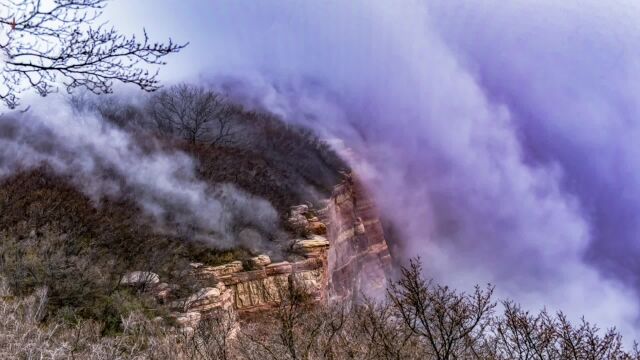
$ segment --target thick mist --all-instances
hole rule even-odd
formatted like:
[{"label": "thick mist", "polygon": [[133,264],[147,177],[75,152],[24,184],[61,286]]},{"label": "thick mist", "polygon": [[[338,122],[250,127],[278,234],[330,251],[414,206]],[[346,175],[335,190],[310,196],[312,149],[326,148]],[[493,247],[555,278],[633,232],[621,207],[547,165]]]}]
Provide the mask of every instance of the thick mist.
[{"label": "thick mist", "polygon": [[[531,308],[561,308],[574,317],[584,314],[590,321],[619,327],[628,337],[635,337],[638,317],[638,243],[635,239],[640,201],[640,166],[635,145],[639,127],[640,28],[637,21],[640,10],[630,2],[570,1],[566,2],[442,1],[358,1],[296,2],[217,1],[176,8],[167,1],[142,17],[144,23],[156,24],[158,30],[189,37],[191,48],[168,78],[173,79],[203,74],[237,98],[279,114],[290,121],[301,122],[351,148],[358,160],[355,166],[375,191],[382,210],[401,231],[405,256],[422,255],[428,275],[463,289],[473,283],[494,282],[500,295],[509,296]],[[131,20],[114,7],[114,19]]]},{"label": "thick mist", "polygon": [[[124,197],[138,204],[143,211],[154,220],[158,232],[170,233],[206,242],[218,248],[228,248],[238,246],[237,233],[239,225],[255,229],[262,233],[274,233],[278,228],[278,215],[269,202],[246,193],[231,184],[208,185],[196,177],[194,160],[183,152],[163,150],[152,138],[145,137],[145,143],[123,129],[114,126],[92,112],[75,112],[59,98],[30,99],[32,105],[28,112],[3,113],[0,117],[0,179],[20,171],[42,166],[47,166],[57,174],[68,178],[99,205],[101,199],[106,196]],[[253,243],[244,245],[259,248],[267,245]]]}]

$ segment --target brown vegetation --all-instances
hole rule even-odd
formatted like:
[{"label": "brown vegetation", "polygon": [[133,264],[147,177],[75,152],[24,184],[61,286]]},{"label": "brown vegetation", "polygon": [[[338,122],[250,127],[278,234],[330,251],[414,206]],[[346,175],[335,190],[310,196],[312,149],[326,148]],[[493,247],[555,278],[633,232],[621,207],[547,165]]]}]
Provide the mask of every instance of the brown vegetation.
[{"label": "brown vegetation", "polygon": [[197,160],[197,169],[202,179],[210,183],[231,182],[249,193],[268,199],[280,214],[285,214],[291,206],[308,202],[314,203],[329,196],[348,166],[327,144],[310,130],[303,127],[289,124],[270,114],[246,110],[241,105],[232,103],[219,93],[196,85],[180,84],[135,103],[119,97],[92,97],[86,94],[76,96],[71,99],[71,105],[77,112],[96,112],[104,119],[135,134],[142,145],[150,139],[159,140],[165,148],[172,148],[185,151]]},{"label": "brown vegetation", "polygon": [[[63,178],[54,175],[46,167],[28,172],[24,172],[4,180],[0,185],[0,272],[6,276],[8,286],[18,295],[26,294],[41,286],[48,287],[48,315],[99,319],[106,322],[106,332],[119,329],[121,314],[133,308],[150,308],[139,297],[117,287],[123,274],[132,269],[147,269],[173,279],[192,261],[201,261],[210,264],[224,263],[231,258],[243,258],[242,249],[220,252],[203,244],[169,235],[158,234],[137,208],[125,199],[104,199],[97,205],[74,188]],[[186,279],[179,280],[187,292],[190,286]]]},{"label": "brown vegetation", "polygon": [[575,326],[561,313],[551,315],[545,312],[531,314],[508,302],[504,303],[502,313],[496,314],[491,289],[466,294],[433,284],[419,276],[419,263],[413,262],[403,273],[399,281],[389,288],[388,299],[383,301],[368,300],[349,308],[343,304],[309,307],[303,289],[292,286],[275,310],[249,322],[237,324],[224,313],[217,313],[200,322],[197,328],[186,331],[167,326],[158,320],[150,320],[135,311],[122,316],[122,332],[114,336],[101,336],[99,321],[80,321],[75,323],[41,322],[42,310],[48,300],[46,289],[41,288],[25,298],[13,298],[3,291],[4,296],[0,302],[0,356],[4,359],[40,358],[47,359],[219,359],[437,359],[564,359],[640,359],[637,349],[627,352],[623,351],[620,335],[613,329],[603,333],[585,320]]},{"label": "brown vegetation", "polygon": [[[159,314],[155,306],[149,303],[133,289],[118,287],[124,273],[137,270],[151,271],[180,286],[176,296],[193,292],[191,280],[181,277],[191,262],[200,262],[212,266],[257,255],[239,247],[226,251],[221,251],[189,238],[187,232],[170,233],[159,231],[154,221],[144,215],[125,189],[120,194],[93,200],[75,188],[73,179],[58,175],[44,163],[40,168],[19,172],[0,180],[0,273],[6,274],[8,284],[14,293],[21,296],[43,286],[48,287],[47,318],[56,317],[102,320],[105,334],[122,330],[122,315],[134,309],[142,310],[150,316]],[[268,200],[285,217],[289,206],[327,196],[338,179],[343,163],[323,142],[304,129],[289,126],[277,119],[264,114],[247,112],[234,105],[234,127],[242,131],[242,141],[227,141],[215,143],[198,138],[191,142],[170,134],[159,134],[151,121],[147,105],[138,106],[119,98],[109,97],[96,99],[75,97],[71,103],[77,112],[98,112],[105,120],[130,131],[144,148],[147,141],[150,147],[163,146],[187,152],[197,160],[197,173],[200,179],[212,185],[227,182]],[[177,230],[190,224],[176,224]],[[206,94],[220,97],[206,89]],[[184,89],[200,89],[187,85]]]}]

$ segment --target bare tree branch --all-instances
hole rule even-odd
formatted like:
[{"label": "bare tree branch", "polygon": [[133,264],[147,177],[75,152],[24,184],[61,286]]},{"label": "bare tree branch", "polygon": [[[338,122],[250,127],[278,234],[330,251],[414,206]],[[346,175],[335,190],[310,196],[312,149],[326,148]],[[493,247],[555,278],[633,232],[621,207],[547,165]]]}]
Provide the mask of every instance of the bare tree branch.
[{"label": "bare tree branch", "polygon": [[19,94],[31,88],[42,96],[55,92],[61,84],[68,91],[81,87],[97,94],[111,93],[114,81],[133,84],[146,91],[153,91],[159,88],[158,71],[150,71],[149,66],[164,65],[163,58],[184,48],[188,44],[176,44],[170,39],[166,44],[150,41],[145,30],[142,39],[124,36],[105,24],[95,24],[106,4],[106,0],[0,0],[0,23],[3,29],[0,33],[0,56],[4,59],[1,74],[3,84],[0,88],[0,98],[10,109],[19,106]]},{"label": "bare tree branch", "polygon": [[150,102],[151,112],[157,127],[161,132],[170,133],[176,133],[192,144],[201,143],[212,145],[228,145],[233,141],[234,129],[234,107],[228,103],[220,94],[202,87],[184,84],[180,84],[155,94]]}]

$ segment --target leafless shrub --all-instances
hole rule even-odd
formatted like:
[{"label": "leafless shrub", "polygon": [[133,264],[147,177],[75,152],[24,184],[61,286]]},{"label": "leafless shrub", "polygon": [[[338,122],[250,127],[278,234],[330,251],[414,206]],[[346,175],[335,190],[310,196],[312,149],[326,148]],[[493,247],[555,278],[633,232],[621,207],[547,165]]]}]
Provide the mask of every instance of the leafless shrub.
[{"label": "leafless shrub", "polygon": [[121,317],[121,332],[104,337],[100,321],[77,318],[73,322],[55,317],[43,318],[41,312],[48,300],[47,290],[41,288],[24,297],[15,297],[0,283],[0,359],[87,359],[92,360],[125,359],[229,360],[234,359],[368,359],[398,360],[403,359],[504,359],[561,360],[596,359],[623,360],[640,359],[637,345],[629,352],[624,351],[620,334],[614,329],[603,331],[585,321],[573,324],[561,313],[552,316],[545,311],[535,314],[528,313],[512,302],[503,302],[503,313],[492,317],[491,288],[467,295],[434,285],[421,277],[417,259],[402,273],[402,277],[389,288],[389,299],[378,301],[367,299],[348,308],[341,304],[310,304],[307,291],[299,284],[292,282],[282,289],[278,306],[252,320],[239,321],[224,311],[203,314],[203,319],[194,329],[182,330],[169,326],[160,319],[150,320],[139,312],[133,311]]},{"label": "leafless shrub", "polygon": [[477,286],[472,294],[459,293],[445,286],[441,286],[426,280],[422,277],[422,269],[419,260],[411,260],[409,266],[401,269],[402,277],[396,282],[391,284],[388,292],[390,300],[408,328],[416,335],[421,337],[427,345],[431,356],[439,360],[464,357],[468,357],[476,353],[480,347],[481,336],[491,323],[491,317],[495,304],[491,299],[493,288],[489,287],[483,291]]},{"label": "leafless shrub", "polygon": [[292,286],[281,296],[282,300],[271,315],[243,326],[239,339],[238,354],[242,359],[346,359],[423,359],[424,353],[413,335],[395,315],[394,309],[387,303],[374,301],[369,298],[365,303],[349,308],[342,304],[308,306],[307,293],[296,286]]},{"label": "leafless shrub", "polygon": [[423,348],[417,338],[398,315],[395,308],[389,302],[377,302],[371,299],[365,299],[363,303],[356,306],[350,312],[352,317],[349,334],[354,338],[349,342],[359,345],[359,352],[367,358],[391,360],[408,359],[417,359],[422,358],[426,355]]},{"label": "leafless shrub", "polygon": [[287,286],[280,289],[279,302],[271,317],[265,320],[264,326],[260,324],[253,324],[243,329],[241,336],[241,345],[239,349],[243,357],[247,359],[290,359],[294,360],[303,359],[309,359],[312,351],[316,336],[322,325],[321,321],[310,316],[309,295],[305,288],[292,281]]},{"label": "leafless shrub", "polygon": [[212,315],[210,313],[202,319],[194,330],[193,334],[187,333],[183,333],[181,352],[190,359],[207,360],[227,360],[235,358],[233,355],[233,343],[236,337],[238,330],[238,325],[232,313],[228,311],[222,311]]},{"label": "leafless shrub", "polygon": [[558,324],[545,310],[536,315],[533,315],[523,310],[516,304],[510,301],[503,302],[504,312],[502,317],[495,320],[495,324],[492,329],[492,340],[495,346],[491,352],[495,358],[506,359],[553,359],[558,358],[559,354],[555,346],[557,337],[556,329]]}]

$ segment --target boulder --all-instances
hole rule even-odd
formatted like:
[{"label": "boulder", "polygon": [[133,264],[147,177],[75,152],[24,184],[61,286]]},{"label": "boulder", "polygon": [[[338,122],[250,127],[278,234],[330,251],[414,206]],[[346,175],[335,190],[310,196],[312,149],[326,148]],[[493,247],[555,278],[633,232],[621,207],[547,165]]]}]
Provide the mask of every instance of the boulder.
[{"label": "boulder", "polygon": [[323,247],[329,247],[329,241],[324,237],[318,235],[314,235],[311,239],[304,239],[296,240],[293,247],[295,249],[303,249]]},{"label": "boulder", "polygon": [[164,283],[159,283],[154,286],[151,290],[154,296],[157,300],[161,302],[165,302],[170,296],[173,289],[169,284],[162,282]]},{"label": "boulder", "polygon": [[293,250],[306,256],[307,257],[316,257],[325,254],[330,245],[327,239],[323,237],[318,235],[314,235],[311,239],[306,239],[296,240],[292,248]]},{"label": "boulder", "polygon": [[317,235],[325,235],[327,232],[327,227],[324,223],[317,221],[315,222],[310,222],[309,224],[309,228],[311,233]]},{"label": "boulder", "polygon": [[232,262],[218,266],[202,266],[196,269],[195,268],[197,275],[201,278],[217,278],[228,275],[236,273],[243,271],[243,265],[241,261],[234,261]]},{"label": "boulder", "polygon": [[309,225],[309,221],[307,219],[304,215],[297,215],[289,217],[287,221],[289,226],[295,233],[299,234],[303,234],[306,232]]},{"label": "boulder", "polygon": [[186,302],[188,306],[195,303],[200,302],[209,301],[213,301],[217,300],[221,293],[220,289],[216,287],[207,287],[199,290],[188,298]]},{"label": "boulder", "polygon": [[202,316],[199,312],[195,311],[183,313],[174,313],[172,316],[179,327],[184,328],[196,328],[200,321]]},{"label": "boulder", "polygon": [[266,266],[271,264],[271,260],[269,256],[263,254],[252,258],[248,260],[249,264],[252,269],[260,269],[266,267]]},{"label": "boulder", "polygon": [[226,288],[219,283],[214,287],[208,287],[198,290],[197,292],[181,302],[176,302],[174,308],[178,308],[180,304],[184,312],[195,311],[203,313],[207,313],[218,310],[230,310],[233,306],[233,290]]},{"label": "boulder", "polygon": [[125,274],[121,279],[121,284],[125,285],[134,286],[146,286],[158,284],[160,281],[159,275],[152,272],[144,271],[136,271],[130,272]]}]

